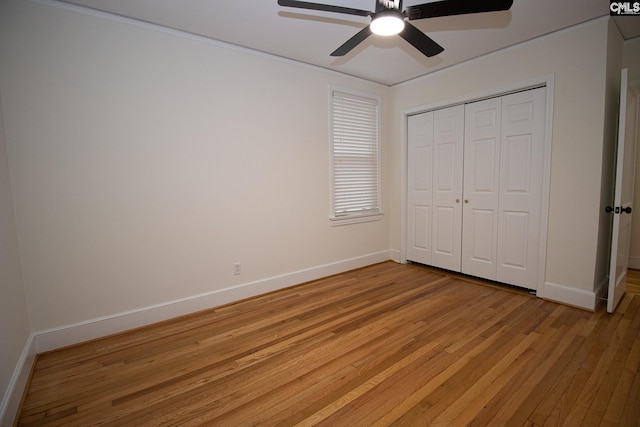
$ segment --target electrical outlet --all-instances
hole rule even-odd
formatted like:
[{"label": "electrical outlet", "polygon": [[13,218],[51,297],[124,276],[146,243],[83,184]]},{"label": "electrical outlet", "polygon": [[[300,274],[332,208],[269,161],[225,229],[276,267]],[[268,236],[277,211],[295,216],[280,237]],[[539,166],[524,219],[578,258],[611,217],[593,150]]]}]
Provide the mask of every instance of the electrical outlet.
[{"label": "electrical outlet", "polygon": [[233,274],[236,275],[240,275],[241,273],[241,266],[239,262],[235,262],[233,265]]}]

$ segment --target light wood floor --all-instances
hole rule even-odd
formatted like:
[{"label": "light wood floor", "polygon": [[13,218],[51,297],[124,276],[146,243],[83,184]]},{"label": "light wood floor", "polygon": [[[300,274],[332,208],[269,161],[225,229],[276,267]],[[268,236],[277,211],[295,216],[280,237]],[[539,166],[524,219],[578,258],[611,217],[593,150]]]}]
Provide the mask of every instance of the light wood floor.
[{"label": "light wood floor", "polygon": [[640,270],[630,269],[629,268],[627,278],[627,292],[637,295],[640,295]]},{"label": "light wood floor", "polygon": [[578,425],[637,426],[640,419],[640,295],[626,294],[615,314],[609,315],[601,308],[596,314],[546,301],[524,293],[479,284],[422,267],[387,262],[194,315],[39,356],[19,419],[19,425],[112,426],[201,425],[239,426],[250,425],[399,426],[446,425],[505,426]]}]

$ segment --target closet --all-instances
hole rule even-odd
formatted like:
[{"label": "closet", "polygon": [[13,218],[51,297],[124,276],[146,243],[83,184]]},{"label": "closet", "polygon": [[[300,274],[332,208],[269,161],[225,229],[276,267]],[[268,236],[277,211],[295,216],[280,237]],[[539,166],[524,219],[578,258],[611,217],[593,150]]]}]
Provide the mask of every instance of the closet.
[{"label": "closet", "polygon": [[408,116],[407,209],[407,260],[531,289],[537,289],[539,270],[545,149],[546,89],[543,87]]}]

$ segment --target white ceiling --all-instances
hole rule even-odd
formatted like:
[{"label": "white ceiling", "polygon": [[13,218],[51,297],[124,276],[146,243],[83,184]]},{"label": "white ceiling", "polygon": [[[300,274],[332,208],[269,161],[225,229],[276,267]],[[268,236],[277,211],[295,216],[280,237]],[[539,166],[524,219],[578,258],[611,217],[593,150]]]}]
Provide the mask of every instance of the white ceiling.
[{"label": "white ceiling", "polygon": [[[398,36],[382,37],[373,35],[343,58],[330,57],[330,53],[369,23],[370,18],[308,10],[280,7],[275,0],[65,0],[65,2],[179,30],[305,63],[311,64],[387,85],[394,85],[491,52],[597,18],[609,15],[609,1],[602,0],[516,0],[509,11],[416,20],[410,21],[446,49],[443,53],[428,59]],[[615,18],[625,40],[640,36],[640,16]],[[337,5],[373,11],[376,0],[306,0],[320,3]],[[404,7],[429,2],[433,0],[405,0]]]}]

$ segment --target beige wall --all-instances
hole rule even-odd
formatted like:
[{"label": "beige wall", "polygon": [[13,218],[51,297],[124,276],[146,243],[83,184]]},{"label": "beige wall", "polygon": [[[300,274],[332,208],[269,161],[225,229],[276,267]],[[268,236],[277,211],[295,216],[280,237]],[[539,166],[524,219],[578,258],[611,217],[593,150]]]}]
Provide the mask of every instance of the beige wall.
[{"label": "beige wall", "polygon": [[600,19],[452,67],[412,82],[393,88],[393,109],[398,112],[394,117],[392,132],[395,137],[391,163],[395,168],[392,172],[392,187],[398,190],[392,194],[391,206],[393,206],[391,243],[393,248],[400,249],[401,235],[400,193],[402,172],[399,167],[401,163],[401,111],[433,103],[442,102],[496,89],[553,74],[555,85],[553,104],[553,143],[552,152],[548,238],[545,281],[563,287],[592,292],[597,284],[595,266],[607,254],[602,254],[602,244],[598,242],[603,161],[604,110],[608,24],[608,19]]},{"label": "beige wall", "polygon": [[[388,88],[317,69],[199,39],[31,2],[12,0],[4,2],[0,20],[0,87],[3,93],[7,144],[24,280],[32,330],[46,330],[189,297],[295,271],[388,250],[388,220],[336,227],[329,224],[328,85],[336,85],[387,96]],[[233,262],[241,262],[242,275],[233,276]],[[389,115],[388,105],[383,103],[383,115]]]}]

